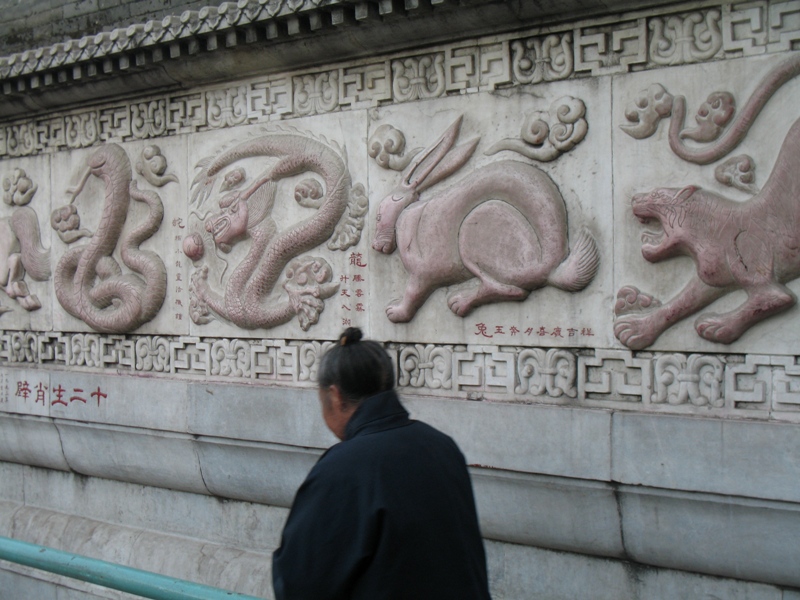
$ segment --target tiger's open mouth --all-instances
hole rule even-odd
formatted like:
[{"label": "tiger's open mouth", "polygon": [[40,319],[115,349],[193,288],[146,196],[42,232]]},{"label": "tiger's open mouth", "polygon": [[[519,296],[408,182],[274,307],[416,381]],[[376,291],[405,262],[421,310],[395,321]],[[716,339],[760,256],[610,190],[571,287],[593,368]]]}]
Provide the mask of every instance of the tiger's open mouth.
[{"label": "tiger's open mouth", "polygon": [[638,220],[647,228],[641,234],[641,242],[646,245],[657,246],[661,243],[665,235],[665,232],[659,220],[640,216],[637,216]]}]

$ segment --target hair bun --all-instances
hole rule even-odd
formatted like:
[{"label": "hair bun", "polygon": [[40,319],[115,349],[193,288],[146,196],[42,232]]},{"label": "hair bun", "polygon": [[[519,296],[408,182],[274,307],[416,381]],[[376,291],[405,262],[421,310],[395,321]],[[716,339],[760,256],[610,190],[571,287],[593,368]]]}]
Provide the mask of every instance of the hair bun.
[{"label": "hair bun", "polygon": [[340,336],[340,346],[346,346],[357,343],[361,340],[363,336],[362,332],[360,328],[354,327],[348,327]]}]

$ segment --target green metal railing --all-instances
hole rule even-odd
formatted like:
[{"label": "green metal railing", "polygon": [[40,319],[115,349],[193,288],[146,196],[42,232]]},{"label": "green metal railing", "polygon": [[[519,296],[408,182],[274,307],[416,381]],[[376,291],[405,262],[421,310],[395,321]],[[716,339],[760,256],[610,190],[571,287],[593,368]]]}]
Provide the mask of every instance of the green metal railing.
[{"label": "green metal railing", "polygon": [[27,566],[155,600],[261,600],[252,596],[243,595],[191,582],[83,556],[0,536],[0,559]]}]

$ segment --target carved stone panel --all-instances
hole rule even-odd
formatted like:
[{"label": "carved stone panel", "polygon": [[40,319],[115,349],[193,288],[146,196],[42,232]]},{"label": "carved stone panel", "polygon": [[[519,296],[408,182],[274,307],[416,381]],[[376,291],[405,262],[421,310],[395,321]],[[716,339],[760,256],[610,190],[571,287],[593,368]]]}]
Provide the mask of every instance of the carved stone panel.
[{"label": "carved stone panel", "polygon": [[424,342],[577,347],[610,343],[609,263],[611,215],[605,207],[611,187],[602,163],[609,151],[608,82],[596,81],[587,86],[557,82],[538,85],[536,97],[521,89],[382,108],[370,112],[370,250],[364,257],[371,280],[370,330],[375,338]]},{"label": "carved stone panel", "polygon": [[[288,126],[246,127],[193,137],[190,155],[190,186],[181,202],[186,228],[181,230],[183,261],[188,267],[188,302],[184,315],[193,333],[202,336],[332,339],[348,324],[366,326],[369,301],[367,239],[361,235],[366,223],[368,209],[366,187],[366,121],[361,111],[341,114],[307,117]],[[302,97],[311,102],[313,93]],[[317,83],[309,80],[310,91]]]},{"label": "carved stone panel", "polygon": [[0,205],[0,326],[9,329],[32,330],[46,330],[52,327],[52,313],[51,292],[53,259],[51,233],[49,222],[51,189],[49,156],[5,160],[0,165],[1,194],[3,201]]},{"label": "carved stone panel", "polygon": [[[800,259],[796,251],[799,227],[797,197],[800,156],[800,112],[795,101],[800,88],[800,61],[793,55],[724,61],[711,70],[696,66],[620,76],[614,120],[615,288],[615,337],[628,348],[700,352],[796,352],[800,325],[795,297],[800,290]],[[759,77],[741,77],[745,69]]]},{"label": "carved stone panel", "polygon": [[48,226],[53,238],[53,272],[52,287],[54,328],[61,331],[95,331],[109,333],[146,333],[187,334],[188,326],[182,313],[188,297],[186,279],[188,273],[181,253],[179,233],[186,219],[180,200],[185,194],[185,138],[166,138],[157,142],[144,141],[121,144],[106,142],[89,148],[56,154],[53,159],[53,191]]}]

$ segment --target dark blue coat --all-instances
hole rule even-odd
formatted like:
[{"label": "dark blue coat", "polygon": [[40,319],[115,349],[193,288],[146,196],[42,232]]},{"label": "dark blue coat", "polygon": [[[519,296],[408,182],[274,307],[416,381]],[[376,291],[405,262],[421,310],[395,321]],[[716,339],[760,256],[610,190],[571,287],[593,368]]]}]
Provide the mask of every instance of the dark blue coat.
[{"label": "dark blue coat", "polygon": [[424,423],[410,420],[393,390],[366,399],[348,422],[344,440],[324,453],[299,489],[286,524],[280,548],[273,554],[273,581],[276,600],[484,600],[489,598],[485,555],[478,524],[471,483],[463,455],[452,439]]}]

